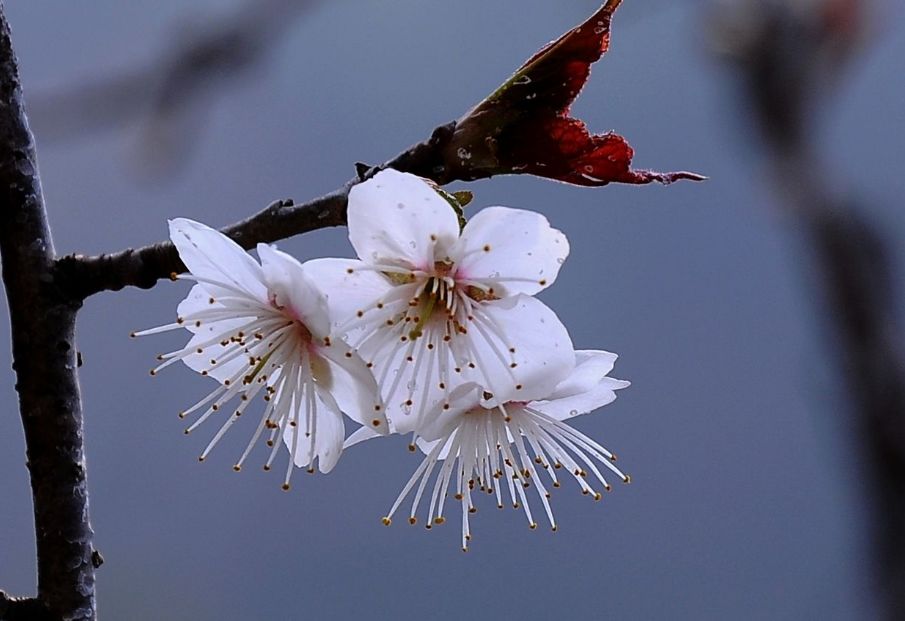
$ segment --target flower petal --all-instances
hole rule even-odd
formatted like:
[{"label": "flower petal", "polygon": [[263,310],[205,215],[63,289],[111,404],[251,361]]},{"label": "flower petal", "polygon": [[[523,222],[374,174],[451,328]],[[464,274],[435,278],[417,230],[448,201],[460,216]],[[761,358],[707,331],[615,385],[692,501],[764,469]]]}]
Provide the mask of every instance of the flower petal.
[{"label": "flower petal", "polygon": [[618,354],[600,350],[577,350],[575,354],[576,358],[576,366],[569,376],[559,383],[554,390],[546,399],[550,400],[558,399],[582,393],[592,389],[613,369]]},{"label": "flower petal", "polygon": [[382,434],[386,434],[389,430],[384,409],[379,396],[375,379],[359,355],[343,341],[336,339],[328,346],[318,347],[317,353],[328,361],[329,369],[329,381],[321,383],[321,387],[332,394],[340,410],[353,420]]},{"label": "flower petal", "polygon": [[[266,300],[266,289],[261,268],[248,253],[232,240],[221,233],[203,224],[184,218],[169,220],[170,237],[179,252],[180,258],[192,274],[208,282],[204,283],[211,295],[236,294],[232,289],[242,292],[259,301]],[[208,283],[224,283],[226,289]]]},{"label": "flower petal", "polygon": [[257,250],[262,262],[262,268],[267,285],[270,302],[280,308],[286,307],[286,312],[303,323],[316,339],[322,338],[330,334],[331,329],[326,299],[323,293],[312,284],[303,267],[295,258],[267,244],[259,244]]},{"label": "flower petal", "polygon": [[469,377],[494,394],[492,398],[485,402],[485,408],[510,401],[528,401],[545,397],[574,369],[575,357],[571,340],[566,329],[553,311],[537,299],[522,294],[478,305],[471,311],[475,319],[471,324],[467,335],[476,360],[476,369],[469,369]]},{"label": "flower petal", "polygon": [[184,349],[191,352],[181,357],[184,364],[196,372],[208,375],[222,383],[228,380],[232,380],[243,373],[247,373],[249,369],[249,360],[247,355],[237,356],[225,361],[218,360],[225,348],[218,341],[207,345],[217,335],[234,333],[246,323],[245,319],[238,319],[227,319],[203,324],[201,328],[195,328],[195,333],[186,345]]},{"label": "flower petal", "polygon": [[530,406],[558,420],[563,420],[589,412],[608,404],[616,399],[615,391],[629,386],[630,382],[606,376],[611,370],[617,355],[608,352],[600,351],[582,351],[576,353],[578,363],[574,371],[559,384],[548,399],[533,401]]},{"label": "flower petal", "polygon": [[363,261],[351,259],[331,258],[308,260],[303,266],[311,281],[325,296],[334,329],[356,317],[357,313],[371,308],[394,287],[383,274],[367,267]]},{"label": "flower petal", "polygon": [[363,426],[348,436],[344,442],[343,447],[345,449],[367,440],[382,436],[370,426]]},{"label": "flower petal", "polygon": [[[345,432],[341,413],[334,406],[333,399],[328,392],[317,388],[317,405],[316,412],[307,412],[307,416],[317,416],[316,429],[313,439],[315,443],[313,454],[318,461],[318,468],[323,474],[331,471],[341,456]],[[296,427],[287,427],[283,434],[283,441],[291,454],[293,445],[297,440],[297,445],[293,460],[296,467],[306,467],[310,465],[311,443],[312,438],[306,437],[305,426],[306,416],[299,416],[300,425]],[[298,433],[298,440],[293,436]]]},{"label": "flower petal", "polygon": [[552,284],[569,252],[569,244],[563,233],[552,227],[544,216],[534,212],[503,207],[490,207],[481,211],[469,220],[451,254],[458,268],[457,277],[482,282],[497,289],[499,297],[521,293],[532,295]]},{"label": "flower petal", "polygon": [[434,448],[436,442],[448,437],[454,427],[459,425],[463,416],[474,409],[484,410],[481,406],[481,386],[473,382],[458,385],[450,394],[445,404],[437,404],[423,416],[421,423],[416,430],[418,437],[417,445],[427,454]]},{"label": "flower petal", "polygon": [[369,263],[383,263],[417,269],[433,268],[434,260],[443,258],[459,234],[458,219],[452,207],[421,177],[388,169],[351,188],[348,204],[348,224],[350,241],[361,259]]}]

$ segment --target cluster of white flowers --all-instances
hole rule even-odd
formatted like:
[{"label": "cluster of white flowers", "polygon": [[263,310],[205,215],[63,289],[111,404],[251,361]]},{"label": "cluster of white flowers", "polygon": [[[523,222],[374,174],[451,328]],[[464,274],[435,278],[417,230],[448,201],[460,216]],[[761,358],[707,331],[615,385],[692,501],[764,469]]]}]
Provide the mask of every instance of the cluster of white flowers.
[{"label": "cluster of white flowers", "polygon": [[[217,380],[219,387],[179,416],[200,413],[185,433],[211,418],[220,418],[220,427],[202,453],[202,461],[258,394],[266,402],[255,432],[234,468],[239,470],[262,435],[270,449],[264,468],[269,470],[281,444],[291,453],[282,487],[289,489],[293,466],[331,471],[344,449],[366,439],[394,434],[412,434],[410,449],[420,448],[426,455],[382,521],[388,525],[404,500],[414,492],[408,521],[413,524],[424,499],[427,527],[444,522],[445,500],[451,493],[461,506],[463,550],[470,539],[469,514],[476,510],[473,497],[479,490],[523,509],[531,528],[536,528],[526,489],[534,487],[552,530],[557,530],[547,486],[558,487],[566,471],[584,493],[600,500],[602,490],[610,490],[605,471],[628,483],[611,452],[564,421],[610,403],[628,382],[607,377],[617,356],[604,351],[575,351],[567,331],[553,311],[532,296],[552,284],[570,249],[566,237],[538,213],[502,207],[485,208],[461,226],[455,199],[419,177],[386,169],[350,191],[348,207],[349,237],[359,259],[319,259],[303,263],[264,243],[257,247],[260,264],[230,239],[208,227],[185,218],[170,221],[170,236],[189,272],[181,277],[196,283],[178,309],[177,322],[135,334],[140,336],[184,327],[194,334],[184,348],[162,355],[152,374],[180,360],[192,369]],[[361,426],[347,437],[343,415]]]}]

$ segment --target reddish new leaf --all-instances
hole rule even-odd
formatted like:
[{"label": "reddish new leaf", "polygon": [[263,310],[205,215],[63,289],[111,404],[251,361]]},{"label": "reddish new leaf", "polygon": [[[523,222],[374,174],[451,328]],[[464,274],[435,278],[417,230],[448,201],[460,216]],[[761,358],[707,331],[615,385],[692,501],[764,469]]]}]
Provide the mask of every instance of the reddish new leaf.
[{"label": "reddish new leaf", "polygon": [[471,179],[498,174],[527,173],[583,186],[598,186],[613,182],[641,184],[655,181],[666,184],[680,179],[703,180],[703,176],[686,172],[661,173],[630,168],[634,151],[622,137],[614,133],[591,135],[583,122],[568,115],[570,107],[589,77],[591,67],[609,48],[611,17],[622,0],[610,0],[586,21],[543,48],[530,59],[493,93],[458,121],[447,151],[447,161],[459,161],[458,178]]}]

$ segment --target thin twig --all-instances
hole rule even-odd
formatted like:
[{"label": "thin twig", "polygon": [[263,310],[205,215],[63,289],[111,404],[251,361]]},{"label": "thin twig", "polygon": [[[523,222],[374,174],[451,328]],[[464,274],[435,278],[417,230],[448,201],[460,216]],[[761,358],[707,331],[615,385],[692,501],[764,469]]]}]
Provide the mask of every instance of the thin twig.
[{"label": "thin twig", "polygon": [[[361,173],[333,192],[304,204],[298,205],[286,200],[276,201],[260,212],[242,221],[223,228],[222,231],[248,250],[259,243],[267,243],[312,230],[345,224],[348,192],[357,183],[372,176],[382,168],[389,167],[430,178],[443,185],[456,178],[450,176],[451,167],[443,164],[444,145],[452,134],[454,123],[436,128],[427,141],[415,145],[380,167],[361,167]],[[56,261],[55,278],[73,299],[83,299],[100,291],[121,289],[127,285],[150,289],[157,281],[186,270],[171,242],[160,242],[136,249],[128,249],[114,253],[88,257],[75,254],[66,256]]]}]

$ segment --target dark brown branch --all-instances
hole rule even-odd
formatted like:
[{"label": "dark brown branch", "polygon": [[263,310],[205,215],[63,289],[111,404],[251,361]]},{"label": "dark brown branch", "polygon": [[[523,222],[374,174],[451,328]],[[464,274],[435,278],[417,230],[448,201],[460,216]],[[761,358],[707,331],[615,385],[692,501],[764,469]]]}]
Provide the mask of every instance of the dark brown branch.
[{"label": "dark brown branch", "polygon": [[[348,193],[353,185],[371,176],[381,169],[389,167],[430,178],[443,185],[457,178],[443,161],[444,146],[452,134],[454,123],[438,127],[427,141],[415,145],[380,167],[362,167],[362,173],[336,191],[299,206],[287,200],[276,201],[260,212],[242,221],[226,227],[221,230],[247,250],[259,243],[268,243],[312,230],[345,224]],[[91,257],[71,255],[61,258],[56,265],[55,278],[72,298],[81,299],[103,290],[119,290],[126,286],[145,288],[153,287],[157,281],[185,270],[173,245],[167,241],[139,248]]]},{"label": "dark brown branch", "polygon": [[[74,334],[76,313],[82,302],[60,294],[53,284],[54,250],[43,202],[33,138],[27,124],[17,66],[5,13],[0,5],[0,259],[9,307],[16,386],[25,436],[34,507],[38,571],[37,600],[55,619],[86,620],[95,619],[94,568],[91,562],[93,536],[88,517],[88,498],[82,437],[82,417],[77,373]],[[3,605],[18,615],[27,604],[7,601]]]},{"label": "dark brown branch", "polygon": [[2,591],[0,591],[0,621],[54,621],[53,617],[45,606],[37,598],[12,598]]},{"label": "dark brown branch", "polygon": [[771,176],[787,213],[810,251],[822,302],[817,308],[818,317],[835,338],[841,368],[848,385],[871,495],[876,584],[884,619],[905,619],[905,363],[900,346],[901,333],[897,325],[896,286],[887,237],[860,212],[860,206],[830,190],[837,180],[824,173],[811,141],[816,107],[826,95],[825,87],[839,76],[841,67],[861,37],[855,25],[861,23],[866,4],[855,0],[825,0],[814,5],[812,12],[800,12],[788,2],[753,3],[754,13],[734,15],[732,33],[724,39],[740,67],[745,96],[768,151]]}]

